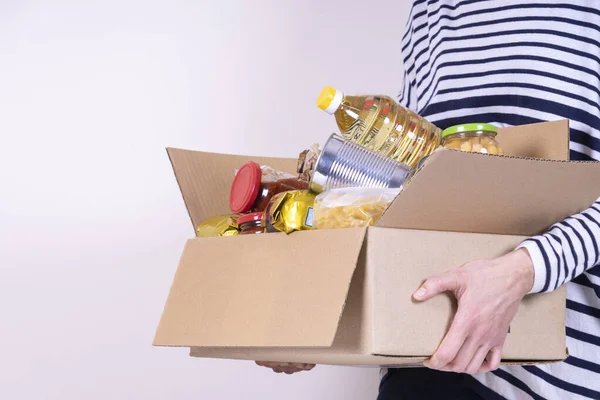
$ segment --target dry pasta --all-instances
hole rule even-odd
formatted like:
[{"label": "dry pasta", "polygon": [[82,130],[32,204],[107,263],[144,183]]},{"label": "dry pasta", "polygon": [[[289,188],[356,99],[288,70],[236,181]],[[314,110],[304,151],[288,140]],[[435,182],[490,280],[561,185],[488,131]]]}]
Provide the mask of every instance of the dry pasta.
[{"label": "dry pasta", "polygon": [[314,207],[313,229],[319,229],[362,227],[371,226],[375,224],[392,201],[398,194],[400,189],[356,188],[331,189],[316,196]]}]

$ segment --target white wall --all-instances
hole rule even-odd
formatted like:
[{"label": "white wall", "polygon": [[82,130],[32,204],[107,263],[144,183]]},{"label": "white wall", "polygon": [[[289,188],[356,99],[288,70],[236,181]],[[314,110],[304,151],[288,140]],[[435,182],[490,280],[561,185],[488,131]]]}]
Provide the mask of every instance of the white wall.
[{"label": "white wall", "polygon": [[294,156],[315,141],[322,142],[335,128],[333,120],[313,105],[321,87],[329,83],[349,92],[380,92],[395,95],[401,84],[400,40],[410,1],[390,1],[378,4],[356,0],[151,1],[115,0],[93,1],[36,1],[0,0],[0,324],[0,399],[367,399],[376,397],[377,370],[325,367],[292,376],[277,375],[247,362],[189,359],[185,349],[153,348],[151,343],[184,241],[193,234],[164,150],[165,145],[225,152]]}]

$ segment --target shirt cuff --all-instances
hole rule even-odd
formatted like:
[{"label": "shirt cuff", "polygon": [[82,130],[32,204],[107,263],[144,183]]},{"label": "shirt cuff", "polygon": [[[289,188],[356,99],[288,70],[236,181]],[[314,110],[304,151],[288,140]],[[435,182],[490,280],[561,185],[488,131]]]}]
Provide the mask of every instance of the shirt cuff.
[{"label": "shirt cuff", "polygon": [[526,240],[519,245],[517,249],[526,248],[532,260],[534,268],[534,281],[532,289],[530,290],[528,294],[538,293],[542,292],[545,284],[547,272],[545,262],[541,252],[538,246],[535,242]]}]

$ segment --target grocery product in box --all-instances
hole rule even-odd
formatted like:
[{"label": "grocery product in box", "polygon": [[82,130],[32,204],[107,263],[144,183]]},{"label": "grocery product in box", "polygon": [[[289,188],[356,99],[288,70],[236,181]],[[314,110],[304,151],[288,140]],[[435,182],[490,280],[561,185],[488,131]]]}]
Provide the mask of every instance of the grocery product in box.
[{"label": "grocery product in box", "polygon": [[299,230],[308,230],[312,229],[313,222],[313,207],[316,194],[307,190],[298,190],[294,191],[290,191],[277,194],[273,197],[267,208],[265,218],[268,231],[281,231],[287,233]]},{"label": "grocery product in box", "polygon": [[441,130],[413,112],[400,106],[390,97],[382,95],[349,96],[331,87],[325,87],[320,94],[317,101],[318,107],[327,112],[334,115],[339,129],[346,139],[412,167],[423,157],[432,153],[441,144]]},{"label": "grocery product in box", "polygon": [[300,180],[310,181],[312,177],[312,171],[313,171],[321,151],[318,144],[313,144],[310,149],[305,150],[301,152],[298,159],[297,168],[298,176]]},{"label": "grocery product in box", "polygon": [[310,189],[317,193],[332,189],[346,187],[364,187],[397,188],[402,186],[410,170],[408,166],[369,150],[355,143],[347,141],[339,135],[332,134],[323,148],[314,168],[310,185]]},{"label": "grocery product in box", "polygon": [[373,226],[401,190],[399,189],[363,188],[343,188],[330,190],[322,193],[316,197],[314,205],[314,216],[313,220],[315,229],[347,228]]},{"label": "grocery product in box", "polygon": [[494,125],[478,123],[458,125],[445,129],[442,133],[442,145],[447,148],[471,152],[476,152],[490,154],[504,154],[503,150],[495,139],[497,133],[497,129]]},{"label": "grocery product in box", "polygon": [[223,216],[216,216],[207,219],[197,226],[196,231],[197,238],[198,237],[234,236],[239,234],[238,217],[237,215],[227,215]]},{"label": "grocery product in box", "polygon": [[261,166],[254,162],[250,161],[241,166],[235,175],[230,192],[230,207],[233,213],[238,213],[259,212],[265,210],[270,200],[275,194],[291,190],[300,190],[308,188],[308,182],[299,179],[290,174],[276,170],[268,166]]},{"label": "grocery product in box", "polygon": [[264,212],[256,212],[252,213],[243,215],[238,218],[238,223],[240,230],[240,235],[257,234],[266,233],[264,221]]}]

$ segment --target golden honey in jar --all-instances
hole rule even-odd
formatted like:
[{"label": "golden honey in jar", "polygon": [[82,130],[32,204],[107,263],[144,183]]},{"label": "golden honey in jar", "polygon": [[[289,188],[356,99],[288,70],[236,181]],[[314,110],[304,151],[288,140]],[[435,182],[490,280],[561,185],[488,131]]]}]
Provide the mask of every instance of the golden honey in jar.
[{"label": "golden honey in jar", "polygon": [[257,212],[244,215],[239,217],[237,221],[240,229],[240,235],[260,234],[265,232],[264,216],[264,212]]},{"label": "golden honey in jar", "polygon": [[458,125],[445,129],[442,133],[442,146],[452,149],[470,152],[475,152],[487,154],[502,155],[504,154],[503,150],[496,140],[497,129],[494,125],[481,123],[474,123],[470,124]]}]

